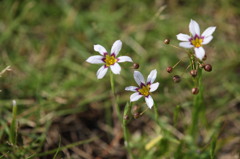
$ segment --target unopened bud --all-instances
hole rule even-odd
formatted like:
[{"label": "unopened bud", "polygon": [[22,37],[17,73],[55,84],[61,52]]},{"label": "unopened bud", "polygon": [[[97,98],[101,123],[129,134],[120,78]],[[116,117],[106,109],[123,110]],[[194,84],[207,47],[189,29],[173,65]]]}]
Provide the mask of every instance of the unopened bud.
[{"label": "unopened bud", "polygon": [[139,68],[139,64],[138,63],[134,63],[133,66],[134,69],[138,69]]},{"label": "unopened bud", "polygon": [[204,67],[204,70],[208,72],[211,72],[212,70],[212,66],[210,64],[206,64]]},{"label": "unopened bud", "polygon": [[128,114],[127,116],[126,114],[123,118],[125,119],[123,120],[128,120],[129,118]]},{"label": "unopened bud", "polygon": [[173,80],[175,83],[179,83],[181,81],[181,77],[179,75],[175,75],[173,76]]},{"label": "unopened bud", "polygon": [[134,105],[133,110],[133,112],[137,112],[139,108],[138,105]]},{"label": "unopened bud", "polygon": [[170,39],[165,39],[164,42],[165,44],[169,44],[170,43]]},{"label": "unopened bud", "polygon": [[140,117],[140,113],[134,113],[134,115],[133,115],[135,119],[139,118]]},{"label": "unopened bud", "polygon": [[198,88],[192,88],[192,94],[195,94],[193,95],[198,94],[199,90]]},{"label": "unopened bud", "polygon": [[197,75],[197,70],[191,70],[190,73],[192,77],[196,77]]},{"label": "unopened bud", "polygon": [[173,69],[173,68],[169,66],[170,67],[167,67],[166,71],[169,73],[171,73]]}]

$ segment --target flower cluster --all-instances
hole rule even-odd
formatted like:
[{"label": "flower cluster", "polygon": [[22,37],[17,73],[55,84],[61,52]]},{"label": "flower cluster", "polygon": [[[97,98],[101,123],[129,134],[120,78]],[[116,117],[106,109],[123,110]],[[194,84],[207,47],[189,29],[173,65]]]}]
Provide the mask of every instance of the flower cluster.
[{"label": "flower cluster", "polygon": [[[195,86],[192,90],[192,94],[198,94],[199,91],[197,87],[198,87],[199,81],[198,83],[200,77],[198,75],[202,70],[203,69],[208,72],[212,72],[212,66],[209,64],[204,64],[203,60],[204,61],[205,61],[207,57],[205,54],[205,49],[204,51],[203,45],[205,45],[209,43],[213,38],[212,33],[216,30],[215,26],[208,27],[201,35],[200,33],[200,29],[199,25],[196,21],[192,20],[191,19],[189,26],[190,35],[185,34],[181,33],[177,35],[177,39],[181,41],[179,44],[180,47],[187,48],[187,52],[189,59],[190,63],[188,68],[191,67],[190,74],[194,79]],[[181,81],[181,77],[178,75],[174,75],[173,77],[173,81],[177,83]],[[177,64],[172,67],[171,66],[166,69],[168,73],[171,73],[181,60],[177,63]],[[163,42],[168,45],[170,41],[167,39]]]},{"label": "flower cluster", "polygon": [[[181,33],[177,35],[177,39],[180,40],[179,46],[185,48],[189,49],[188,55],[192,69],[190,73],[192,77],[196,78],[198,74],[198,70],[202,68],[209,72],[213,69],[210,64],[204,65],[202,60],[205,60],[205,51],[203,46],[209,43],[213,39],[212,35],[216,28],[215,26],[208,27],[201,35],[199,24],[195,21],[191,19],[189,26],[190,35],[185,34]],[[134,62],[129,56],[123,56],[117,57],[122,47],[122,43],[120,40],[116,40],[113,45],[109,54],[104,47],[98,44],[94,46],[94,50],[100,53],[100,55],[90,56],[86,61],[93,64],[103,64],[98,70],[96,74],[98,79],[102,79],[106,74],[109,68],[115,74],[120,74],[121,68],[119,63],[126,62]],[[142,74],[138,71],[134,71],[134,78],[138,86],[130,86],[125,88],[126,91],[131,91],[135,92],[130,97],[130,102],[134,102],[143,97],[144,97],[148,107],[151,109],[154,104],[153,98],[151,97],[151,93],[155,91],[159,87],[159,82],[153,83],[156,79],[157,73],[156,69],[151,71],[148,77],[146,83]],[[181,77],[178,75],[174,75],[173,80],[177,83],[181,81]],[[192,91],[193,95],[198,93],[198,88],[193,88]],[[176,65],[173,67],[168,67],[167,72],[171,73]],[[170,44],[170,40],[165,38],[164,43],[166,44]],[[140,66],[136,63],[132,66],[136,69]]]}]

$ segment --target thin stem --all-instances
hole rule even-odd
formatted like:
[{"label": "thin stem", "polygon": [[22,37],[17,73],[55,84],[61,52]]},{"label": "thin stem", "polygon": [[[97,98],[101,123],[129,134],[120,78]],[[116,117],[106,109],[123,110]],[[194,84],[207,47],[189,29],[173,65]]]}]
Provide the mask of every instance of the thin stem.
[{"label": "thin stem", "polygon": [[155,119],[158,124],[160,123],[158,122],[159,120],[159,116],[157,107],[155,103],[154,104],[154,109]]},{"label": "thin stem", "polygon": [[194,96],[193,106],[192,119],[192,126],[190,132],[193,138],[194,139],[195,139],[197,135],[197,131],[199,120],[199,116],[201,112],[203,101],[203,93],[202,76],[202,69],[199,68],[198,71],[198,76],[197,81],[195,85],[198,87],[199,91],[199,93],[198,94]]},{"label": "thin stem", "polygon": [[115,90],[114,79],[113,74],[110,70],[110,80],[112,93],[113,101],[113,106],[114,114],[116,114],[119,120],[120,122],[122,118],[121,117],[120,111],[118,106],[116,98]]},{"label": "thin stem", "polygon": [[131,111],[132,105],[131,101],[130,104],[128,101],[127,103],[124,110],[123,122],[122,126],[123,124],[124,137],[125,143],[124,141],[125,145],[126,149],[127,149],[128,153],[129,154],[131,159],[133,159],[133,155],[131,151],[131,148],[129,142],[129,136],[128,132],[127,125],[129,118],[130,113]]}]

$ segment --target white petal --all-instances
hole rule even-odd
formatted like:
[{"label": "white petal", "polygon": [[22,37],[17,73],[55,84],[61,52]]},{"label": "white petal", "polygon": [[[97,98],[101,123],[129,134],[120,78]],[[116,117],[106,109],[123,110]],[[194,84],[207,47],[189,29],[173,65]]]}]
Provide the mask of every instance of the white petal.
[{"label": "white petal", "polygon": [[216,28],[217,27],[208,27],[202,34],[203,37],[207,37],[212,35]]},{"label": "white petal", "polygon": [[121,40],[116,40],[118,41],[115,41],[111,49],[111,54],[115,54],[116,57],[121,49],[122,45],[122,44]]},{"label": "white petal", "polygon": [[157,89],[159,86],[159,82],[157,82],[155,83],[150,85],[150,91],[148,92],[154,92],[156,89],[157,91]]},{"label": "white petal", "polygon": [[180,34],[177,35],[177,39],[181,41],[189,41],[189,40],[191,37],[189,35],[180,33]]},{"label": "white petal", "polygon": [[119,64],[118,63],[114,63],[116,64],[110,66],[111,69],[114,74],[120,74],[121,68]]},{"label": "white petal", "polygon": [[145,97],[145,101],[146,101],[148,107],[151,109],[154,103],[154,102],[151,96],[150,95],[147,97]]},{"label": "white petal", "polygon": [[204,45],[209,43],[213,38],[213,36],[209,36],[205,38],[204,37],[202,44]]},{"label": "white petal", "polygon": [[134,71],[134,78],[136,82],[140,87],[141,83],[145,84],[145,81],[143,75],[142,76],[141,72],[137,71]]},{"label": "white petal", "polygon": [[192,48],[194,46],[189,42],[180,42],[179,45],[180,46],[184,48]]},{"label": "white petal", "polygon": [[117,58],[118,60],[118,62],[133,62],[131,58],[128,56],[121,56]]},{"label": "white petal", "polygon": [[130,97],[130,101],[133,102],[138,100],[143,96],[141,95],[137,92],[135,93],[133,93]]},{"label": "white petal", "polygon": [[90,56],[86,61],[89,63],[96,64],[100,64],[104,63],[103,59],[102,61],[103,57],[104,56],[96,55],[94,56]]},{"label": "white petal", "polygon": [[97,72],[97,74],[96,74],[98,79],[102,79],[105,75],[108,69],[108,68],[103,65],[102,68],[101,66]]},{"label": "white petal", "polygon": [[201,60],[202,60],[205,54],[205,49],[204,51],[203,47],[198,47],[200,48],[194,48],[196,57]]},{"label": "white petal", "polygon": [[199,24],[195,21],[191,19],[189,26],[190,33],[191,33],[193,37],[196,35],[200,36],[200,31]]},{"label": "white petal", "polygon": [[104,55],[104,53],[107,53],[106,49],[102,46],[98,44],[96,45],[94,45],[94,50],[98,52],[102,55]]},{"label": "white petal", "polygon": [[152,70],[148,76],[147,81],[147,83],[151,83],[151,84],[155,81],[157,74],[157,70],[155,69],[153,70]]},{"label": "white petal", "polygon": [[134,86],[128,86],[130,87],[126,87],[125,90],[127,91],[131,91],[136,92],[138,87]]}]

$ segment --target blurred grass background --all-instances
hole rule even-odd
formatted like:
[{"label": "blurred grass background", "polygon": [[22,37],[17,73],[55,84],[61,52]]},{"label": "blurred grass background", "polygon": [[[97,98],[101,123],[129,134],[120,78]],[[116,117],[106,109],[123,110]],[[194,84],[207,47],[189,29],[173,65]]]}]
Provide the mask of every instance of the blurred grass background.
[{"label": "blurred grass background", "polygon": [[[100,66],[87,64],[85,60],[90,56],[99,54],[93,50],[93,44],[101,44],[109,51],[114,41],[120,38],[123,42],[123,47],[119,55],[127,55],[132,57],[134,61],[140,64],[140,70],[146,77],[151,70],[156,68],[158,72],[157,80],[161,83],[158,91],[154,94],[154,98],[159,107],[160,115],[166,126],[172,128],[180,136],[186,133],[187,128],[191,122],[191,107],[193,95],[191,93],[191,78],[186,70],[187,64],[187,58],[170,76],[165,70],[167,66],[172,66],[180,59],[186,57],[185,53],[162,43],[165,38],[171,39],[171,44],[178,45],[176,35],[181,32],[188,33],[188,26],[191,18],[200,24],[201,32],[210,26],[217,26],[213,41],[205,47],[208,58],[206,62],[212,64],[214,70],[210,73],[204,72],[203,76],[205,89],[204,98],[206,118],[200,119],[199,140],[197,145],[173,143],[167,140],[163,140],[148,150],[144,148],[151,140],[157,137],[160,131],[152,119],[153,111],[149,110],[140,118],[131,121],[129,126],[133,151],[140,159],[169,158],[197,158],[210,158],[211,141],[212,136],[216,136],[216,158],[225,159],[239,159],[240,137],[240,53],[240,3],[236,0],[213,0],[209,1],[173,0],[168,1],[158,0],[129,1],[125,0],[116,1],[104,0],[100,1],[46,0],[1,0],[0,5],[0,51],[1,55],[0,62],[1,70],[10,64],[12,71],[4,74],[0,79],[0,103],[0,148],[1,158],[93,158],[97,159],[106,158],[128,158],[123,145],[120,131],[120,142],[114,145],[111,141],[116,137],[108,123],[112,116],[104,108],[111,107],[109,73],[103,80],[97,80],[95,73]],[[131,64],[122,64],[122,74],[116,77],[116,87],[121,110],[129,99],[130,93],[123,90],[126,86],[135,85],[133,78]],[[17,101],[17,122],[18,127],[17,144],[13,145],[8,139],[12,117],[12,99]],[[173,83],[171,77],[175,74],[182,75],[182,82],[178,84]],[[179,105],[179,114],[174,124],[174,115]],[[147,106],[140,101],[136,103],[144,110]]]}]

